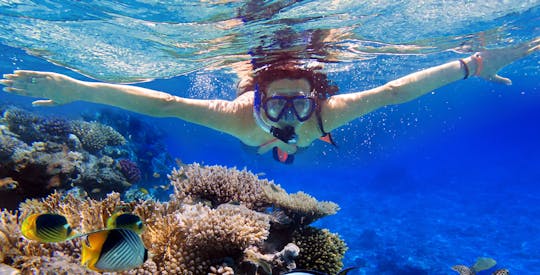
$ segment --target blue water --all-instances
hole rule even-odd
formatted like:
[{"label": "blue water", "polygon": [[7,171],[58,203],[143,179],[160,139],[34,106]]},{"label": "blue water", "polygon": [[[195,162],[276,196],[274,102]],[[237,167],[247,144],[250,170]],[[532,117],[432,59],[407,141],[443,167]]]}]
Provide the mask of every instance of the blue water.
[{"label": "blue water", "polygon": [[[318,142],[298,155],[293,165],[283,165],[273,161],[269,155],[255,155],[230,136],[176,119],[141,116],[142,119],[167,131],[166,143],[171,154],[186,163],[196,162],[248,168],[255,173],[263,173],[290,192],[302,190],[321,200],[337,202],[342,209],[336,215],[319,220],[316,225],[340,234],[348,244],[345,265],[365,266],[357,274],[457,274],[449,268],[456,264],[472,265],[477,257],[484,256],[496,259],[500,268],[509,268],[512,274],[540,274],[540,100],[539,53],[505,67],[501,74],[512,79],[513,86],[505,86],[477,79],[456,82],[406,104],[385,107],[357,120],[334,132],[337,148]],[[344,93],[377,86],[410,72],[465,56],[452,50],[466,39],[460,36],[485,31],[488,47],[509,46],[540,36],[540,10],[538,1],[496,1],[476,9],[460,9],[455,17],[447,16],[447,5],[434,3],[420,6],[404,1],[374,4],[356,4],[343,1],[341,8],[355,15],[343,21],[325,20],[326,28],[343,25],[354,27],[354,34],[365,41],[350,39],[361,50],[367,40],[385,42],[435,46],[418,54],[378,54],[362,60],[355,55],[352,62],[339,64],[330,75]],[[193,65],[201,60],[186,52],[186,58],[173,67],[151,67],[163,61],[150,50],[147,67],[131,61],[147,48],[137,45],[130,48],[132,54],[122,56],[125,67],[113,67],[105,55],[96,55],[95,47],[85,51],[61,39],[47,36],[38,23],[34,29],[44,32],[29,39],[21,33],[9,34],[13,27],[5,22],[24,21],[25,17],[11,17],[16,9],[4,1],[0,1],[6,8],[0,15],[4,26],[0,28],[0,73],[9,73],[15,69],[45,70],[68,74],[79,79],[89,79],[75,71],[103,80],[158,79],[138,85],[182,96],[201,98],[234,98],[235,78],[224,70],[201,70],[216,65],[209,60],[223,53],[233,57],[237,52],[214,52],[204,57],[205,64]],[[150,22],[203,22],[225,20],[228,9],[237,9],[238,3],[214,7],[204,16],[190,18],[187,13],[181,16],[176,13],[136,17],[135,7],[148,8],[139,2],[122,12],[110,2],[109,6],[107,12]],[[72,11],[46,23],[60,25],[67,19],[69,30],[78,30],[77,35],[103,31],[95,26],[83,28],[85,16],[91,19],[105,15],[81,11],[75,6]],[[99,112],[105,106],[79,102],[52,108],[39,108],[39,112],[75,118],[82,112]],[[0,101],[29,107],[32,99],[1,93]],[[137,24],[127,24],[132,31],[140,33],[140,41],[146,41],[151,49],[157,49],[151,35],[140,30]],[[279,15],[285,18],[314,7],[317,1],[307,1],[297,10],[291,9]],[[174,25],[168,39],[174,40],[182,33],[179,25]],[[135,34],[130,33],[118,44],[125,46]],[[250,48],[240,37],[240,44],[239,53]],[[36,19],[53,16],[33,10]],[[322,22],[315,20],[297,28],[307,28]],[[383,18],[367,19],[379,10]],[[414,8],[427,9],[420,15],[414,12]],[[115,39],[98,37],[112,45]],[[401,9],[400,16],[391,16]],[[170,55],[165,62],[174,62]],[[245,36],[253,35],[247,28]],[[122,30],[120,23],[114,30]],[[457,23],[451,29],[448,23]],[[80,1],[90,6],[90,1]]]}]

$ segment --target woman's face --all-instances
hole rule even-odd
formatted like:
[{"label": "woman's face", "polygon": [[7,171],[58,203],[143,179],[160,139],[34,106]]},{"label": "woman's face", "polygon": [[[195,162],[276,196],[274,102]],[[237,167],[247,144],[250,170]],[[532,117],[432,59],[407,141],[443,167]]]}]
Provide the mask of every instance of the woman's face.
[{"label": "woman's face", "polygon": [[289,125],[294,127],[309,118],[314,109],[315,102],[313,98],[308,98],[311,94],[311,88],[309,82],[305,79],[280,79],[270,83],[267,87],[264,100],[266,115],[268,118],[273,117],[273,122],[278,126],[282,126]]}]

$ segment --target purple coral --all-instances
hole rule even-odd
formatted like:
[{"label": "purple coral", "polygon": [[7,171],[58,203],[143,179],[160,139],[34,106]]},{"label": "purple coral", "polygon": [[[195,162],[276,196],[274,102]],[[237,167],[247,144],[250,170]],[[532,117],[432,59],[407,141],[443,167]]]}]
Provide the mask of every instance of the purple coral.
[{"label": "purple coral", "polygon": [[141,172],[137,164],[134,162],[130,160],[126,159],[122,159],[118,161],[119,168],[122,173],[130,183],[134,183],[140,180],[141,178]]}]

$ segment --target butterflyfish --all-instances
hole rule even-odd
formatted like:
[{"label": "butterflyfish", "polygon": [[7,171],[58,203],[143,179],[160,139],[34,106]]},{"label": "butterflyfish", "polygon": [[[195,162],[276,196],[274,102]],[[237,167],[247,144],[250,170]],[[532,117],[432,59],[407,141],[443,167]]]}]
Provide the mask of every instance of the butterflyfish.
[{"label": "butterflyfish", "polygon": [[28,239],[46,243],[62,242],[67,240],[74,236],[74,232],[64,216],[58,214],[48,213],[43,213],[41,214],[33,214],[24,219],[21,226],[21,232],[24,237]]},{"label": "butterflyfish", "polygon": [[113,229],[107,229],[86,234],[82,242],[81,264],[91,270],[99,272],[112,272],[129,270],[140,266],[148,259],[148,252],[138,234],[132,230],[121,228],[115,228]]},{"label": "butterflyfish", "polygon": [[107,219],[107,228],[111,229],[114,228],[123,228],[130,229],[134,231],[138,234],[142,233],[144,229],[144,224],[139,216],[129,213],[119,212],[112,215],[112,216]]}]

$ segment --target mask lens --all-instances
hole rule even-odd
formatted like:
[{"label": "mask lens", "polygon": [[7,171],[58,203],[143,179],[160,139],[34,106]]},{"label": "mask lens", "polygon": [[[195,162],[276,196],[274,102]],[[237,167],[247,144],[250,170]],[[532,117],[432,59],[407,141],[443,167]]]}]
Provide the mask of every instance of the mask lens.
[{"label": "mask lens", "polygon": [[269,118],[274,120],[278,120],[280,114],[286,106],[287,100],[283,98],[269,98],[265,103],[266,114]]},{"label": "mask lens", "polygon": [[313,99],[309,98],[297,98],[293,100],[293,105],[296,112],[300,120],[305,120],[309,118],[313,110],[314,106],[314,104]]}]

